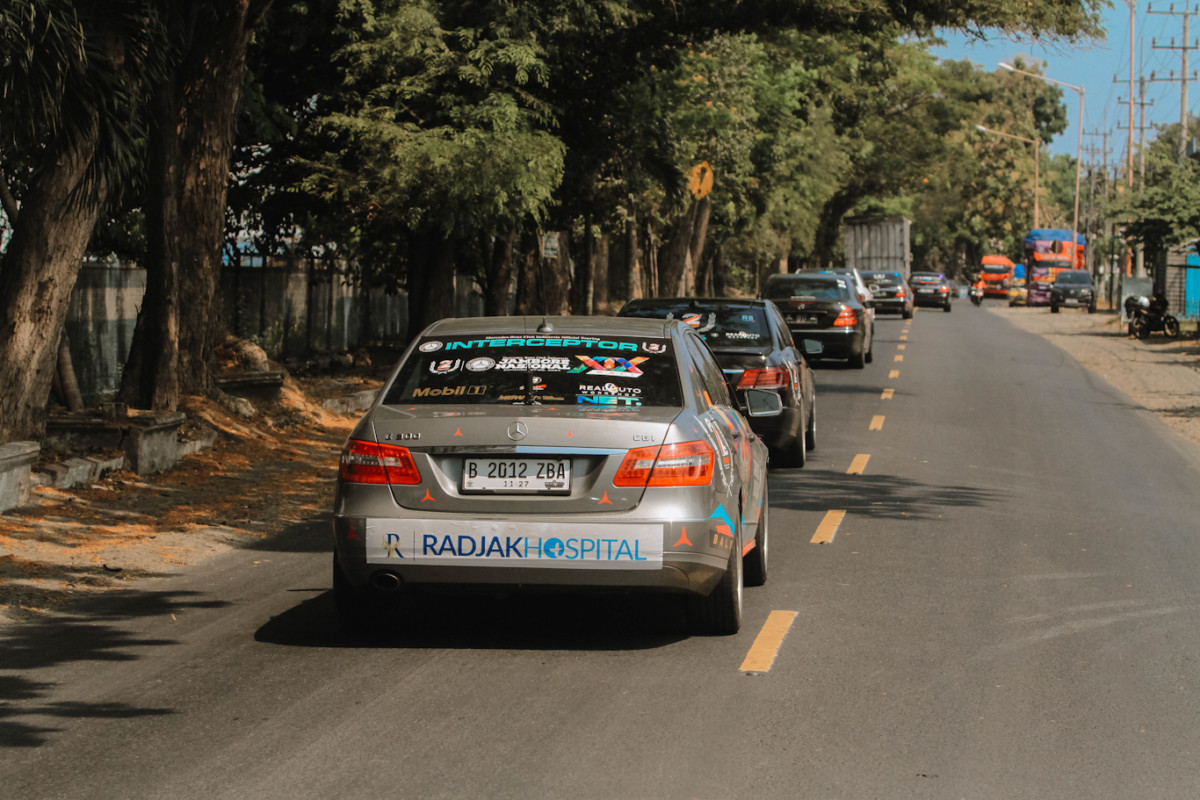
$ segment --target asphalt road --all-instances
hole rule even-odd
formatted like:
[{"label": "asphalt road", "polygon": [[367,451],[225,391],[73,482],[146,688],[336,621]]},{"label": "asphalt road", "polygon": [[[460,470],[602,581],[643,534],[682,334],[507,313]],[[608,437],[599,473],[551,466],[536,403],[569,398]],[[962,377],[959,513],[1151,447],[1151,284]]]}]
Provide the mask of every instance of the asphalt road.
[{"label": "asphalt road", "polygon": [[747,622],[737,637],[691,637],[681,634],[678,605],[624,597],[479,597],[421,604],[412,628],[355,641],[332,629],[327,520],[313,519],[264,549],[233,551],[175,577],[43,622],[12,625],[0,643],[0,792],[12,798],[326,798],[335,796],[429,798],[1185,798],[1200,787],[1200,625],[1198,621],[1200,452],[1047,342],[960,302],[952,314],[921,310],[913,321],[879,319],[874,362],[864,370],[819,368],[817,446],[806,469],[773,471],[770,581],[747,592]]}]

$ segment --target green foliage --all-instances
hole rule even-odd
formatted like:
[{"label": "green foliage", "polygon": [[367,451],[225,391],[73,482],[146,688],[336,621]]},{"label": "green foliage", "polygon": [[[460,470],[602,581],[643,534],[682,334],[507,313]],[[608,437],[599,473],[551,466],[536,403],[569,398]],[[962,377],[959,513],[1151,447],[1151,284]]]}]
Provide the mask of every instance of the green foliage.
[{"label": "green foliage", "polygon": [[[715,172],[708,240],[745,276],[778,259],[831,259],[844,213],[884,211],[911,214],[920,255],[964,263],[988,250],[1013,251],[1029,226],[1031,155],[1025,145],[980,140],[973,126],[1014,124],[1011,131],[1049,141],[1066,123],[1060,91],[1033,79],[986,74],[965,63],[937,64],[920,41],[903,38],[945,25],[971,31],[992,28],[1069,41],[1097,33],[1096,3],[1036,4],[1005,0],[966,4],[874,2],[863,4],[746,0],[740,3],[641,4],[622,0],[540,0],[522,3],[479,0],[298,0],[273,11],[275,37],[261,37],[247,97],[254,112],[234,191],[235,220],[258,229],[268,244],[300,229],[309,245],[336,249],[402,281],[410,237],[429,234],[464,243],[542,226],[581,230],[584,221],[615,233],[630,219],[661,233],[688,209],[687,171],[702,160]],[[1043,191],[1043,214],[1053,214],[1052,192]]]}]

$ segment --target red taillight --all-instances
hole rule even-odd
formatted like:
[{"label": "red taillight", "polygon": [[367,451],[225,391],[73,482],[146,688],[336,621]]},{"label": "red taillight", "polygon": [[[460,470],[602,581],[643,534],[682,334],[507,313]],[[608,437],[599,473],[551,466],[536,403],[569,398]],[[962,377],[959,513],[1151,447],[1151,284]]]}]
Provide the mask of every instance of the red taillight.
[{"label": "red taillight", "polygon": [[857,314],[851,307],[844,307],[839,314],[833,323],[833,327],[842,327],[855,326],[857,323]]},{"label": "red taillight", "polygon": [[896,298],[903,298],[907,296],[907,290],[903,287],[898,287],[896,291]]},{"label": "red taillight", "polygon": [[714,452],[706,441],[693,441],[685,443],[664,445],[660,447],[643,447],[629,450],[613,480],[614,485],[622,487],[657,486],[689,486],[706,485],[711,482],[714,465]]},{"label": "red taillight", "polygon": [[351,440],[344,449],[340,461],[340,480],[350,483],[412,485],[420,483],[420,474],[412,457],[407,448],[358,440]]},{"label": "red taillight", "polygon": [[750,368],[744,371],[738,383],[736,388],[740,390],[756,388],[763,389],[780,389],[789,385],[789,376],[787,370],[779,367]]},{"label": "red taillight", "polygon": [[939,293],[949,293],[950,290],[948,286],[940,286],[938,289]]}]

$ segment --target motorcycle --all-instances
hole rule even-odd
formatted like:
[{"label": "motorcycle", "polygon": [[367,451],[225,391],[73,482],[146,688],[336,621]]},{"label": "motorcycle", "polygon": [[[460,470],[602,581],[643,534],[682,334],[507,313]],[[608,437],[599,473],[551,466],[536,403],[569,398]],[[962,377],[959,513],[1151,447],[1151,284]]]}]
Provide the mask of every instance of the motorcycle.
[{"label": "motorcycle", "polygon": [[969,297],[971,302],[978,307],[982,305],[984,294],[982,287],[972,285],[969,289]]},{"label": "motorcycle", "polygon": [[1158,302],[1144,296],[1131,296],[1126,298],[1124,305],[1125,314],[1129,318],[1128,333],[1141,340],[1148,338],[1153,332],[1160,331],[1169,338],[1174,339],[1180,335],[1180,326],[1178,320],[1174,315],[1167,313],[1167,306],[1165,300]]}]

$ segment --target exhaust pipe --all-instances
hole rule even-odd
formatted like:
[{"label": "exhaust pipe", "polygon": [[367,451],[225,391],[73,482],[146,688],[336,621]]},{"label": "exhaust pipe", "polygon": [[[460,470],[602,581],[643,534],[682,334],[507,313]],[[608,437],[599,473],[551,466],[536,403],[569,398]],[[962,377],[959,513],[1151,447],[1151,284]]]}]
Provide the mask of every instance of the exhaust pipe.
[{"label": "exhaust pipe", "polygon": [[392,572],[384,571],[380,571],[374,573],[371,577],[372,586],[378,591],[388,593],[393,593],[399,590],[402,585],[402,580],[398,575]]}]

